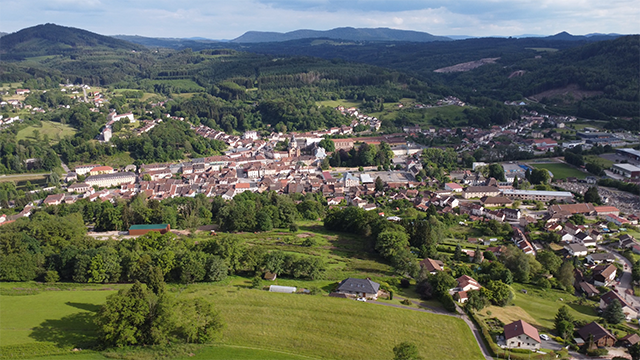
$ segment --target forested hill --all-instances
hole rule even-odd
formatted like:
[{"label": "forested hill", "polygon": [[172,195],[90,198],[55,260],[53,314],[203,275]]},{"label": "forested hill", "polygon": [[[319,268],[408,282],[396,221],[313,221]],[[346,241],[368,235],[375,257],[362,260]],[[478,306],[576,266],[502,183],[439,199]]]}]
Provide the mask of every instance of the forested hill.
[{"label": "forested hill", "polygon": [[452,39],[442,36],[437,36],[424,32],[401,30],[385,28],[361,28],[343,27],[325,31],[307,30],[298,30],[285,33],[270,32],[250,31],[231,41],[235,43],[249,43],[278,42],[301,39],[308,39],[323,38],[339,40],[360,41],[400,41],[421,42],[444,41],[451,41]]},{"label": "forested hill", "polygon": [[84,30],[75,28],[61,26],[53,24],[45,24],[23,29],[15,33],[9,34],[0,38],[0,54],[3,60],[13,60],[36,56],[57,55],[62,55],[72,53],[77,50],[88,49],[94,50],[107,49],[111,50],[142,51],[147,50],[144,46],[106,36],[101,35]]}]

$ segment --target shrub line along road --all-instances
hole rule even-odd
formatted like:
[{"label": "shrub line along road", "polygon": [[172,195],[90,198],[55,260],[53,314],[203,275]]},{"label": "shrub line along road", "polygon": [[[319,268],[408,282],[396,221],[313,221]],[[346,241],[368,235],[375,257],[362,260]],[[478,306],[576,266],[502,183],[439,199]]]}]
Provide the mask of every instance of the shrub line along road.
[{"label": "shrub line along road", "polygon": [[[424,303],[411,300],[412,303],[420,307],[421,308],[414,308],[407,306],[386,303],[378,301],[369,301],[370,303],[410,310],[429,313],[454,317],[462,319],[465,322],[472,332],[479,347],[485,359],[490,360],[495,359],[490,354],[481,336],[480,332],[472,321],[468,317],[466,314],[460,312],[459,306],[456,306],[457,313],[453,314],[439,309],[436,309]],[[400,300],[405,300],[405,298],[398,296],[394,297]]]}]

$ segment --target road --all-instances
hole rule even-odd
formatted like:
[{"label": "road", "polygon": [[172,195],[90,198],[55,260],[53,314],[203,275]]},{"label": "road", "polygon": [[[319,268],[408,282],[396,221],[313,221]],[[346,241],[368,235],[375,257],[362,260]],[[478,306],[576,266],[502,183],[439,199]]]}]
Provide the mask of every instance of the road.
[{"label": "road", "polygon": [[627,259],[616,251],[611,249],[607,247],[598,247],[614,255],[617,262],[627,266],[624,267],[622,276],[620,276],[620,283],[616,285],[619,294],[636,309],[640,306],[640,298],[633,295],[632,275],[631,270],[633,265],[632,262]]}]

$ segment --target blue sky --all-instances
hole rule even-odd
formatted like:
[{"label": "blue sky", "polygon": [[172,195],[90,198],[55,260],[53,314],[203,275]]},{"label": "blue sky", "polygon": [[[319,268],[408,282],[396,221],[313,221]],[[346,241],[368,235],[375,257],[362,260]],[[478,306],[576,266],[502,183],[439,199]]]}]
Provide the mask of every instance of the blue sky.
[{"label": "blue sky", "polygon": [[326,30],[337,27],[379,27],[423,31],[438,35],[504,36],[527,34],[549,35],[564,31],[574,34],[601,33],[640,33],[640,7],[637,0],[452,0],[448,1],[416,0],[383,1],[379,0],[236,0],[216,1],[194,0],[184,1],[162,0],[0,0],[0,31],[11,32],[42,23],[52,23],[80,28],[106,35],[124,34],[157,37],[203,37],[215,39],[233,39],[250,30],[285,32],[300,29]]}]

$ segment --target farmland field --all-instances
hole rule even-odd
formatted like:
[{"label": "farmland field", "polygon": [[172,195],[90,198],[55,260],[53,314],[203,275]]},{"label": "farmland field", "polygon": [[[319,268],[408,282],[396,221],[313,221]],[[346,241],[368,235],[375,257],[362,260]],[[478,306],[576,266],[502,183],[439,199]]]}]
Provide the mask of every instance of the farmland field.
[{"label": "farmland field", "polygon": [[51,142],[57,142],[57,140],[65,137],[66,136],[71,136],[77,133],[75,129],[68,125],[54,122],[46,121],[42,121],[40,126],[29,126],[19,131],[17,135],[17,140],[29,139],[30,140],[35,140],[34,131],[38,129],[40,138],[41,140],[46,134]]},{"label": "farmland field", "polygon": [[588,174],[574,168],[569,165],[562,163],[545,163],[543,164],[530,164],[535,168],[540,169],[544,169],[548,170],[552,173],[555,180],[565,179],[568,177],[574,177],[580,179],[584,179]]},{"label": "farmland field", "polygon": [[[352,359],[393,358],[392,348],[401,341],[415,342],[424,358],[453,359],[481,359],[482,355],[468,326],[458,318],[322,296],[270,293],[266,291],[248,289],[251,280],[245,280],[245,284],[239,285],[237,281],[220,284],[205,284],[170,286],[170,291],[174,296],[186,298],[205,297],[213,302],[227,324],[222,337],[214,346],[200,347],[193,359],[303,359],[307,358]],[[2,351],[6,355],[10,349],[25,349],[25,353],[45,355],[48,349],[50,354],[90,345],[95,342],[95,328],[92,321],[93,314],[109,295],[122,285],[89,286],[57,291],[42,290],[30,295],[7,295],[9,286],[20,288],[29,284],[3,284],[2,307],[0,306]],[[96,353],[72,354],[68,353],[64,356],[56,356],[51,359],[101,359],[102,355]]]}]

